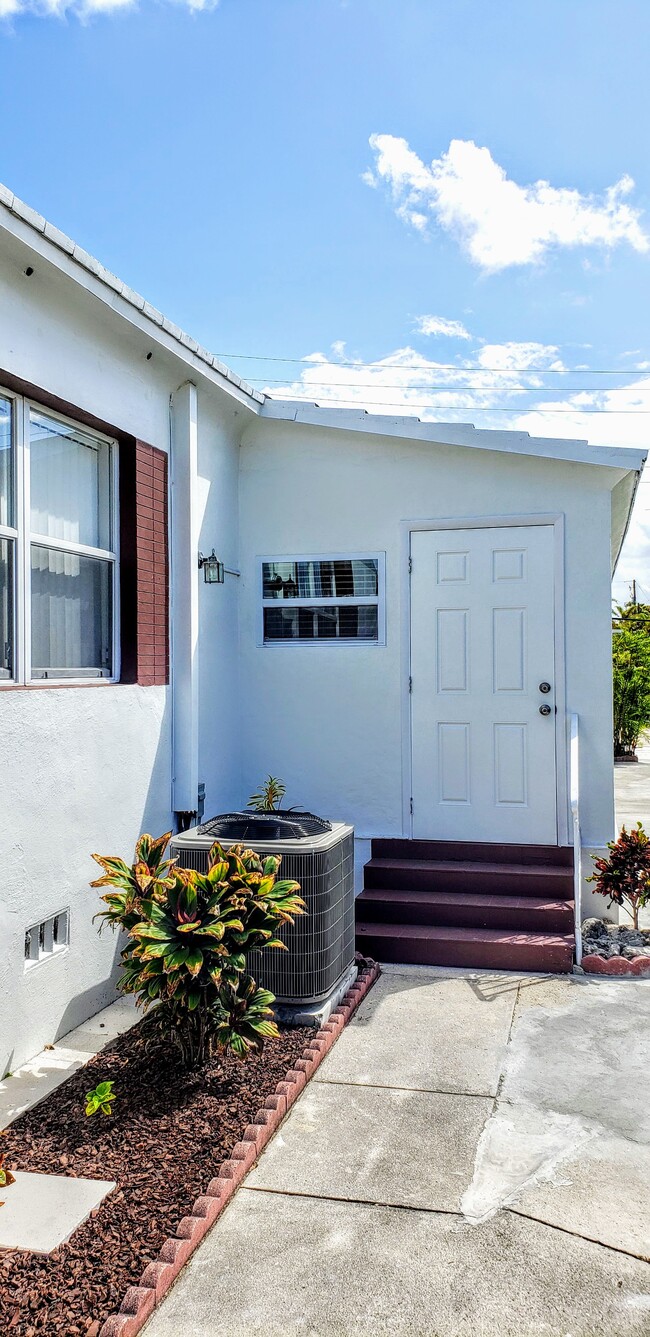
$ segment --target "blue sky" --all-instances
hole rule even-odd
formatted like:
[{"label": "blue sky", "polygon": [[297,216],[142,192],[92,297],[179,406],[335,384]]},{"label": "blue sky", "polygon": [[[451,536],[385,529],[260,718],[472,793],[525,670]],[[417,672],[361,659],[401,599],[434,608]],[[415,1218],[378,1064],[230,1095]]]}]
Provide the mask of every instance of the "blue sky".
[{"label": "blue sky", "polygon": [[[403,403],[424,416],[466,419],[485,426],[522,426],[542,434],[586,436],[596,442],[644,445],[650,432],[650,401],[650,158],[647,151],[650,8],[646,0],[276,0],[223,0],[214,7],[171,0],[72,0],[1,0],[0,179],[215,352],[299,359],[319,354],[311,364],[231,360],[236,369],[275,390],[387,408]],[[620,575],[638,577],[650,589],[650,527],[645,486]],[[571,377],[530,368],[578,368]],[[628,374],[589,376],[585,367]]]}]

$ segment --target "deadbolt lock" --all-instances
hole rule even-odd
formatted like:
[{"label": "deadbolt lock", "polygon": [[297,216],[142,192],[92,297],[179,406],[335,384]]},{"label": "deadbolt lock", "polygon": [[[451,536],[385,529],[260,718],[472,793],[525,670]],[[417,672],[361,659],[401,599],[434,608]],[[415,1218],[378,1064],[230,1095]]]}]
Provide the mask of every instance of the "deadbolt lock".
[{"label": "deadbolt lock", "polygon": [[547,704],[543,704],[539,709],[539,713],[544,716],[549,716],[551,713],[551,707]]},{"label": "deadbolt lock", "polygon": [[550,693],[551,689],[551,684],[545,681],[544,681],[539,684],[539,691],[544,694]]}]

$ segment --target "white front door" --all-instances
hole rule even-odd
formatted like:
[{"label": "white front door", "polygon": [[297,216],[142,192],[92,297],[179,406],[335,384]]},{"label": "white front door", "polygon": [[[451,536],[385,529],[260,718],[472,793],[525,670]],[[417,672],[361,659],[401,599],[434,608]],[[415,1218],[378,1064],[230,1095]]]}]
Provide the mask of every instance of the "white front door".
[{"label": "white front door", "polygon": [[556,798],[553,526],[552,525],[414,531],[411,535],[411,692],[413,837],[426,839],[551,844],[557,841]]}]

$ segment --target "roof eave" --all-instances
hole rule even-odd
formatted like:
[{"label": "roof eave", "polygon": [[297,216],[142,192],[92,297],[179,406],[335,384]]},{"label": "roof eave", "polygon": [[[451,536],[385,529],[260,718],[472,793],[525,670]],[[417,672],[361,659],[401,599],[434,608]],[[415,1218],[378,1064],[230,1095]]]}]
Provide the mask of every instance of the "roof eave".
[{"label": "roof eave", "polygon": [[377,435],[530,456],[541,459],[553,459],[636,472],[641,470],[648,452],[628,448],[592,446],[585,440],[531,437],[528,432],[477,428],[469,423],[447,423],[424,421],[414,416],[371,414],[362,409],[341,409],[304,400],[280,400],[267,397],[259,413],[262,418],[297,422],[305,425]]},{"label": "roof eave", "polygon": [[50,263],[81,287],[88,291],[132,325],[146,333],[147,337],[176,356],[195,373],[206,377],[238,402],[244,404],[254,413],[259,413],[265,399],[264,395],[255,390],[200,344],[114,275],[91,255],[0,184],[0,227],[20,241],[36,255]]}]

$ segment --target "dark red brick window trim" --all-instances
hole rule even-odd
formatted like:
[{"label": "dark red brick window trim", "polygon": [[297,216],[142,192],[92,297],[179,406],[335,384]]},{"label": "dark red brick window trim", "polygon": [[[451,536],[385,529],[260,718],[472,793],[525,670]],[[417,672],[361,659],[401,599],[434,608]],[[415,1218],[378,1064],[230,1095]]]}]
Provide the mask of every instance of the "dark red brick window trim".
[{"label": "dark red brick window trim", "polygon": [[167,456],[165,452],[125,433],[117,427],[0,368],[0,385],[93,429],[115,438],[119,444],[120,595],[121,682],[136,683],[146,686],[166,684],[169,680],[169,569]]},{"label": "dark red brick window trim", "polygon": [[122,449],[120,455],[123,465],[120,470],[121,606],[122,681],[137,682],[145,686],[165,684],[169,679],[169,639],[168,616],[169,592],[167,455],[156,448],[136,439],[131,449]]}]

